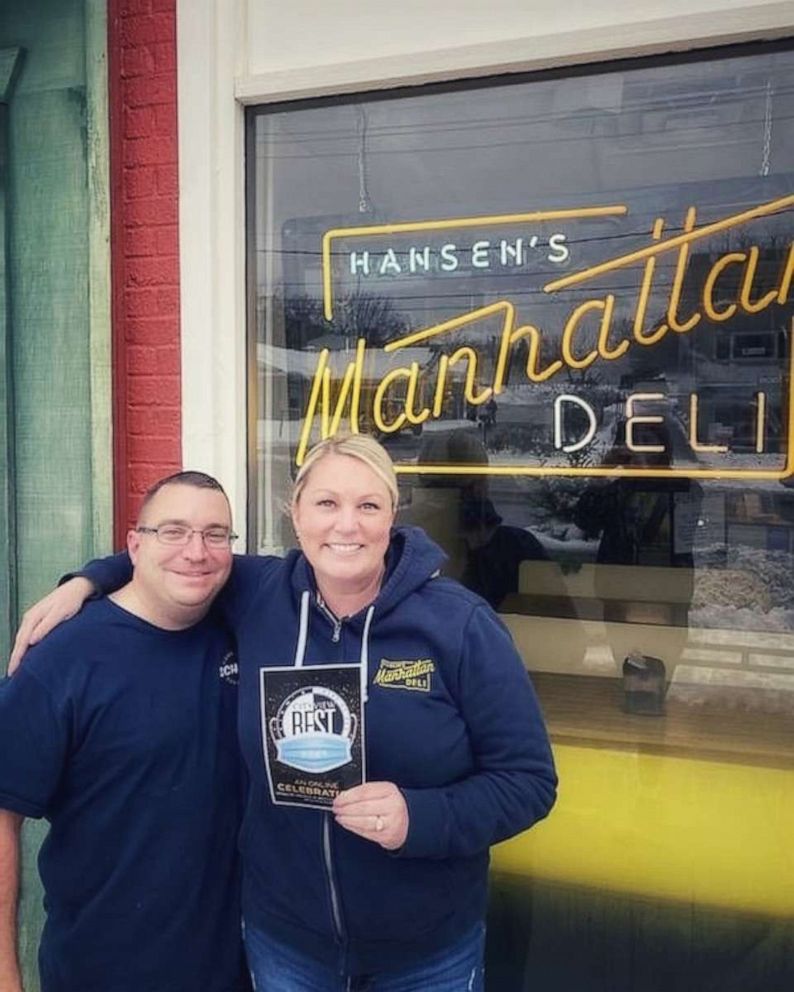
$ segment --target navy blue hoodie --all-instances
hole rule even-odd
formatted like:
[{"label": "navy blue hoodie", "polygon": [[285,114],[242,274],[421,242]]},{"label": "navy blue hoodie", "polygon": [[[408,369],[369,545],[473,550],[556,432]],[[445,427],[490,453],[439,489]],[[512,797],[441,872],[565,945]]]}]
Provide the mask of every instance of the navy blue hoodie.
[{"label": "navy blue hoodie", "polygon": [[[418,528],[395,529],[387,560],[387,578],[373,606],[339,622],[318,603],[313,573],[302,553],[293,550],[279,567],[267,559],[237,559],[224,602],[237,634],[240,663],[240,740],[251,783],[241,838],[244,869],[244,913],[247,923],[350,974],[405,968],[464,936],[485,914],[489,845],[522,831],[547,815],[555,799],[556,778],[545,728],[530,681],[506,628],[485,602],[455,582],[436,576],[444,555]],[[304,665],[360,661],[367,663],[366,742],[367,780],[396,782],[405,796],[410,816],[406,844],[395,854],[338,826],[329,812],[272,805],[265,771],[258,680],[259,667],[294,664],[299,651],[301,597],[307,591],[311,598],[303,657]],[[383,662],[422,661],[427,683],[424,690],[376,679]]]},{"label": "navy blue hoodie", "polygon": [[[547,815],[555,800],[556,777],[545,727],[531,683],[508,631],[487,603],[455,582],[438,576],[444,553],[417,528],[396,528],[392,535],[384,584],[373,606],[339,622],[318,603],[313,572],[301,552],[293,551],[284,560],[252,556],[236,557],[230,581],[219,600],[237,635],[240,668],[239,735],[250,783],[241,839],[244,879],[243,910],[246,923],[346,973],[365,974],[408,967],[461,938],[485,916],[489,846],[522,831]],[[259,668],[294,664],[300,654],[304,665],[367,662],[366,759],[368,781],[394,781],[404,794],[410,814],[405,846],[393,853],[336,825],[331,813],[272,804],[264,764]],[[383,662],[422,661],[427,683],[425,691],[376,679]],[[107,589],[108,572],[96,562],[85,574]],[[301,601],[306,592],[311,602],[301,649]]]}]

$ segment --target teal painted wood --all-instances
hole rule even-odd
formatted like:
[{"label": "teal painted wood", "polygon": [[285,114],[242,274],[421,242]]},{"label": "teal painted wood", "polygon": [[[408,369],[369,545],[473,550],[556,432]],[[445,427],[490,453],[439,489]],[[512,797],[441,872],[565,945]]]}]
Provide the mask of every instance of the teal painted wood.
[{"label": "teal painted wood", "polygon": [[88,192],[89,361],[91,378],[92,550],[102,554],[113,546],[113,454],[110,236],[110,183],[107,0],[85,0],[86,126]]},{"label": "teal painted wood", "polygon": [[8,102],[21,65],[22,51],[17,47],[11,47],[0,50],[0,105]]},{"label": "teal painted wood", "polygon": [[90,554],[92,545],[91,428],[87,199],[84,86],[20,92],[12,102],[12,193],[14,233],[10,264],[15,399],[14,422],[16,465],[18,584],[20,605],[24,607],[52,585],[57,576]]},{"label": "teal painted wood", "polygon": [[[110,300],[107,145],[106,13],[104,0],[4,0],[0,7],[0,50],[11,45],[25,48],[25,59],[5,115],[9,154],[4,186],[7,226],[4,308],[6,376],[13,390],[0,392],[0,412],[6,408],[5,432],[15,445],[10,458],[0,435],[0,499],[4,486],[16,499],[16,545],[3,541],[1,555],[8,549],[10,561],[0,560],[11,617],[49,589],[59,574],[84,558],[109,550],[112,521],[111,489]],[[26,992],[38,992],[36,954],[43,914],[35,859],[46,825],[27,822],[23,836],[22,895],[19,918],[20,949]],[[16,597],[7,577],[16,573]]]},{"label": "teal painted wood", "polygon": [[15,620],[16,596],[16,560],[12,550],[15,545],[15,509],[13,467],[13,380],[8,356],[10,351],[9,333],[10,329],[9,310],[10,302],[7,283],[7,207],[6,187],[8,172],[8,114],[7,105],[21,61],[21,50],[16,48],[0,50],[0,660],[0,671],[4,668],[10,645],[12,627]]},{"label": "teal painted wood", "polygon": [[6,278],[6,201],[4,180],[7,170],[6,134],[7,124],[7,112],[4,104],[0,104],[0,655],[3,659],[3,666],[8,653],[15,595],[15,561],[12,553],[14,528],[14,512],[13,489],[10,470],[13,460],[10,450],[12,439],[10,429],[12,404],[10,388],[12,384],[7,361],[8,344],[7,339],[8,328]]}]

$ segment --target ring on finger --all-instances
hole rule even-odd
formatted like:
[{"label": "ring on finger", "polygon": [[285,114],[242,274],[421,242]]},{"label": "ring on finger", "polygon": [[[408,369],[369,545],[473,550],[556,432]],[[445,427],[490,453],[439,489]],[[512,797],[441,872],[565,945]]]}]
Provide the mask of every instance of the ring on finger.
[{"label": "ring on finger", "polygon": [[375,817],[375,828],[376,832],[381,832],[384,828],[384,823],[383,818],[380,814]]}]

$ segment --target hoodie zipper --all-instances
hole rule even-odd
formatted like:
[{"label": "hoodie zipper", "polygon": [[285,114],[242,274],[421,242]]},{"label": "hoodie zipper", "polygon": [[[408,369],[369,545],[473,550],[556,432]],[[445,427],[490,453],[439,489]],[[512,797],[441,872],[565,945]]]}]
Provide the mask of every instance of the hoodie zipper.
[{"label": "hoodie zipper", "polygon": [[318,592],[316,596],[316,602],[319,609],[331,624],[333,629],[332,634],[332,642],[337,644],[340,640],[343,621],[336,616],[327,606]]},{"label": "hoodie zipper", "polygon": [[331,818],[330,813],[325,813],[323,820],[323,850],[324,862],[331,900],[332,921],[337,940],[341,944],[344,938],[339,897],[334,872],[332,859],[330,825]]},{"label": "hoodie zipper", "polygon": [[[345,943],[339,895],[335,876],[331,846],[331,814],[326,812],[323,816],[323,861],[330,894],[332,922],[335,935],[339,944]],[[342,629],[342,622],[326,605],[318,591],[316,595],[316,605],[332,626],[332,643],[339,643]]]},{"label": "hoodie zipper", "polygon": [[[336,938],[341,947],[345,947],[345,933],[331,847],[331,813],[325,813],[323,819],[323,837],[322,841],[324,866],[330,895],[332,924]],[[367,673],[368,669],[367,640],[375,606],[370,606],[365,621],[362,642],[362,652],[360,661],[361,677],[361,693],[362,705],[367,699]],[[318,608],[332,626],[332,643],[340,643],[343,620],[337,617],[326,605],[318,590],[314,599]],[[302,612],[302,631],[307,618],[307,614]],[[303,601],[304,609],[308,602],[305,592]],[[305,648],[305,638],[301,642]]]}]

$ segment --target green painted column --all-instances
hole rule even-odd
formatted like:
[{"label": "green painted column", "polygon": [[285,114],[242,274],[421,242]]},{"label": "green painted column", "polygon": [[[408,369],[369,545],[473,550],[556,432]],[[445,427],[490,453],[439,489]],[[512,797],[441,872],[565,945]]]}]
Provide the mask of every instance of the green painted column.
[{"label": "green painted column", "polygon": [[6,190],[9,161],[8,138],[8,103],[21,59],[21,51],[17,48],[0,49],[0,656],[3,667],[10,647],[10,637],[15,618],[16,596],[16,560],[13,551],[15,544],[15,508],[13,466],[13,379],[9,360],[10,350],[10,302],[8,288],[8,229],[7,216],[8,200]]},{"label": "green painted column", "polygon": [[[110,521],[110,469],[109,392],[109,349],[99,355],[100,342],[109,344],[109,316],[102,312],[99,263],[93,253],[100,238],[94,225],[107,225],[106,199],[96,193],[102,156],[94,154],[107,125],[96,112],[95,60],[87,42],[95,43],[94,11],[81,0],[27,0],[19,5],[14,34],[23,39],[27,55],[10,107],[10,180],[12,235],[10,258],[11,314],[13,349],[15,464],[17,520],[18,604],[21,611],[51,585],[57,576],[109,542],[109,532],[98,542],[98,520]],[[100,490],[94,487],[95,472],[102,481]],[[98,400],[105,409],[94,417]]]},{"label": "green painted column", "polygon": [[[19,613],[51,587],[59,574],[87,558],[111,549],[112,515],[108,133],[105,0],[4,0],[0,6],[0,80],[15,81],[0,109],[2,170],[0,184],[0,267],[0,612],[0,644],[3,659]],[[44,914],[35,858],[47,824],[27,821],[24,832],[19,937],[26,992],[38,992],[36,954]],[[10,72],[10,51],[25,50]]]}]

